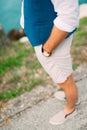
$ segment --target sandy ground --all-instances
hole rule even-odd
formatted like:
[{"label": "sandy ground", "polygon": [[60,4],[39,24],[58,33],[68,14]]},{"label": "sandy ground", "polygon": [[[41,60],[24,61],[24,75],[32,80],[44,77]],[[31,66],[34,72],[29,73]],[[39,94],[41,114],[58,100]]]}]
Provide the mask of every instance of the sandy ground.
[{"label": "sandy ground", "polygon": [[87,4],[84,4],[80,5],[80,14],[79,18],[87,17]]}]

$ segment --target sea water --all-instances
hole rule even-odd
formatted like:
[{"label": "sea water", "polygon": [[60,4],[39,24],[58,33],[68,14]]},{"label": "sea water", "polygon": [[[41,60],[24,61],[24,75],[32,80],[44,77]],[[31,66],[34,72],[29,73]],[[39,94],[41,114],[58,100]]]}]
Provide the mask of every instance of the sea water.
[{"label": "sea water", "polygon": [[1,23],[3,27],[6,32],[7,32],[14,28],[19,29],[20,27],[20,22],[21,8],[21,1],[23,0],[0,0],[0,25]]}]

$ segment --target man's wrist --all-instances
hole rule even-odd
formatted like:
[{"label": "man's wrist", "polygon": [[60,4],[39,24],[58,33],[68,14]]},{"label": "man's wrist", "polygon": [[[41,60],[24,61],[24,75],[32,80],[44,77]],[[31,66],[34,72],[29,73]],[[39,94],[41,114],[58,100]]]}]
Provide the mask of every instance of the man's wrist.
[{"label": "man's wrist", "polygon": [[42,54],[47,57],[49,57],[51,54],[51,52],[49,52],[43,48],[45,47],[43,45],[42,47]]},{"label": "man's wrist", "polygon": [[43,43],[43,48],[46,52],[51,53],[52,53],[53,50],[51,46],[51,42],[49,45],[49,43],[45,43],[44,45]]}]

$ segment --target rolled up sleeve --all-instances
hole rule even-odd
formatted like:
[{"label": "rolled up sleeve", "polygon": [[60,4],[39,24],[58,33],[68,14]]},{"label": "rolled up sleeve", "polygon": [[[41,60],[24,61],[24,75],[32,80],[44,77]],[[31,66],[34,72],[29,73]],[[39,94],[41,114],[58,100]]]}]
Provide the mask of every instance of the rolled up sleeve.
[{"label": "rolled up sleeve", "polygon": [[57,16],[54,20],[54,25],[61,30],[68,32],[72,32],[76,27],[77,29],[77,27],[79,24],[79,11],[78,0],[51,0],[54,6],[54,9],[57,14]]}]

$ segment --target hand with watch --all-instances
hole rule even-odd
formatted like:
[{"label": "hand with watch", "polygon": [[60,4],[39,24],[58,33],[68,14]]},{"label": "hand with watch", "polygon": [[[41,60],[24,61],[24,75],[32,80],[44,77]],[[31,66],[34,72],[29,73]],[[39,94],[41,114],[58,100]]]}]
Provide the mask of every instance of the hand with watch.
[{"label": "hand with watch", "polygon": [[68,32],[64,31],[63,31],[59,29],[54,25],[53,27],[50,35],[46,42],[42,45],[42,50],[41,50],[43,55],[47,57],[51,56],[53,51],[53,49],[54,51],[56,47],[60,44],[61,44],[61,42],[65,39],[68,34]]}]

